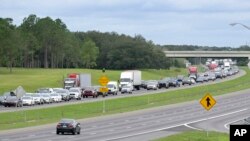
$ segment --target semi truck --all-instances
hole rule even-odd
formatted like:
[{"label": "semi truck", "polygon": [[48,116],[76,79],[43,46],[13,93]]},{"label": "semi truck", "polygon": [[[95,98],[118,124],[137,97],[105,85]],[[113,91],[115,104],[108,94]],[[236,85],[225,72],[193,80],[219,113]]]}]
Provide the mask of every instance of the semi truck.
[{"label": "semi truck", "polygon": [[196,80],[198,72],[198,70],[196,66],[190,66],[188,69],[189,73],[189,77],[194,78],[192,79]]},{"label": "semi truck", "polygon": [[121,92],[121,88],[126,85],[133,86],[133,88],[137,89],[138,90],[140,89],[141,83],[141,71],[137,70],[126,70],[128,71],[121,72],[120,79],[119,89]]},{"label": "semi truck", "polygon": [[80,87],[82,88],[91,86],[91,75],[86,73],[71,73],[66,76],[68,77],[64,79],[64,87],[65,89],[69,89],[73,87]]}]

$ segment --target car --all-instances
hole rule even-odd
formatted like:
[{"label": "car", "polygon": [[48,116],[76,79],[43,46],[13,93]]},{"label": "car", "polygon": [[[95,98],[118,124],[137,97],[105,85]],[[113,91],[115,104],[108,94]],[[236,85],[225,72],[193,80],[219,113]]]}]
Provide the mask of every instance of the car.
[{"label": "car", "polygon": [[216,79],[216,75],[213,73],[209,73],[208,76],[208,80],[210,80],[215,81]]},{"label": "car", "polygon": [[203,83],[204,81],[204,76],[198,76],[198,78],[196,80],[197,83]]},{"label": "car", "polygon": [[166,88],[169,88],[169,84],[170,78],[168,77],[164,78],[163,79],[158,81],[158,85],[159,89],[164,88],[162,87]]},{"label": "car", "polygon": [[3,103],[5,107],[10,107],[11,106],[18,107],[22,107],[23,105],[21,98],[18,98],[15,94],[14,92],[8,92],[11,93],[7,96],[6,97]]},{"label": "car", "polygon": [[178,87],[180,87],[180,85],[179,81],[175,78],[171,78],[169,82],[169,86]]},{"label": "car", "polygon": [[39,94],[36,94],[32,95],[32,96],[34,100],[35,104],[40,104],[38,105],[44,104],[44,100],[42,96]]},{"label": "car", "polygon": [[103,87],[99,85],[94,85],[96,86],[92,86],[97,93],[97,96],[102,96],[103,97],[108,96],[108,92],[103,92],[99,90]]},{"label": "car", "polygon": [[147,90],[154,89],[152,90],[157,90],[158,86],[158,81],[149,81],[147,84]]},{"label": "car", "polygon": [[109,82],[108,82],[107,86],[108,90],[108,94],[118,95],[117,94],[119,90],[118,85],[119,84],[115,81],[111,81]]},{"label": "car", "polygon": [[61,95],[62,100],[67,101],[69,101],[71,98],[69,92],[69,90],[67,89],[59,89],[55,91],[57,94]]},{"label": "car", "polygon": [[48,104],[53,102],[53,101],[50,95],[46,93],[41,93],[42,98],[44,101],[44,103],[48,103]]},{"label": "car", "polygon": [[5,99],[6,101],[7,96],[10,96],[10,92],[6,92],[2,95],[4,96],[0,96],[0,105],[4,105]]},{"label": "car", "polygon": [[81,128],[80,123],[73,119],[61,119],[57,125],[56,128],[56,134],[62,133],[60,134],[68,133],[72,133],[73,135],[78,134],[80,134],[81,130]]},{"label": "car", "polygon": [[178,82],[182,82],[184,78],[184,75],[178,75],[177,78]]},{"label": "car", "polygon": [[51,97],[53,102],[61,102],[62,100],[62,96],[60,94],[56,93],[54,93],[50,94]]},{"label": "car", "polygon": [[121,89],[121,93],[124,94],[124,93],[128,93],[132,94],[133,88],[133,86],[129,85],[124,85]]},{"label": "car", "polygon": [[189,84],[187,85],[192,85],[193,84],[192,79],[193,78],[188,77],[184,77],[182,81],[182,85]]},{"label": "car", "polygon": [[82,91],[81,93],[81,88],[75,87],[73,87],[69,89],[70,96],[72,99],[81,100],[81,95]]},{"label": "car", "polygon": [[80,95],[84,98],[89,98],[87,97],[92,96],[93,98],[97,98],[98,97],[97,90],[96,92],[95,88],[91,87],[87,87],[82,91],[82,95]]},{"label": "car", "polygon": [[24,96],[23,95],[22,100],[23,105],[34,106],[35,104],[35,102],[34,97],[30,96]]}]

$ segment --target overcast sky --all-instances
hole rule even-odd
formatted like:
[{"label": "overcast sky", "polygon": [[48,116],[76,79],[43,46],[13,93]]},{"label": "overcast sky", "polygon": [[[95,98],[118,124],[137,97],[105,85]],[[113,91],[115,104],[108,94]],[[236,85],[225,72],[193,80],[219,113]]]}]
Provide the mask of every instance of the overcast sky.
[{"label": "overcast sky", "polygon": [[121,34],[121,33],[133,36],[139,34],[143,36],[148,40],[152,40],[155,44],[168,44],[181,45],[185,44],[190,45],[215,46],[224,47],[222,46],[238,47],[241,45],[250,45],[250,31],[240,25],[232,26],[228,24],[236,22],[250,26],[250,0],[0,0],[0,17],[4,18],[9,17],[14,20],[14,24],[18,25],[22,22],[23,18],[31,14],[34,14],[41,18],[48,16],[54,19],[59,18],[66,24],[69,30],[74,31],[82,31],[97,30],[103,32],[110,32],[114,31]]}]

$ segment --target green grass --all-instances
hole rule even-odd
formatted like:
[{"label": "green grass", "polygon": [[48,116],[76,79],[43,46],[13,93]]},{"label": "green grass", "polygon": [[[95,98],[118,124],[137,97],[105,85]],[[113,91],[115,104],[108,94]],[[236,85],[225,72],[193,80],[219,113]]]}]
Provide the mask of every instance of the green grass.
[{"label": "green grass", "polygon": [[[103,74],[101,70],[89,69],[33,69],[15,68],[13,69],[13,73],[9,73],[9,70],[6,68],[0,68],[0,95],[1,95],[6,91],[14,90],[15,89],[19,86],[23,86],[25,90],[29,92],[33,92],[39,88],[44,87],[62,87],[63,85],[63,78],[69,73],[90,73],[92,78],[92,84],[97,85],[99,85],[98,80]],[[146,80],[155,79],[159,79],[163,77],[170,76],[175,76],[178,74],[187,74],[187,69],[182,69],[174,68],[176,69],[164,70],[146,69],[142,70],[142,79]],[[105,75],[111,80],[117,81],[119,79],[121,71],[110,70],[106,70]]]},{"label": "green grass", "polygon": [[[105,100],[105,113],[103,113],[103,101],[87,103],[83,103],[79,104],[48,108],[44,109],[40,109],[21,111],[12,112],[4,113],[0,113],[1,120],[0,121],[0,130],[10,129],[31,126],[44,124],[49,123],[57,122],[61,118],[65,117],[70,118],[74,118],[79,119],[103,115],[131,111],[153,107],[194,100],[199,100],[208,92],[212,95],[220,95],[244,89],[250,88],[250,71],[248,68],[244,68],[246,75],[242,77],[232,80],[220,83],[197,87],[171,91],[158,94],[143,95],[143,96],[128,97],[116,99]],[[213,107],[216,108],[216,105]]]},{"label": "green grass", "polygon": [[[15,89],[19,86],[23,86],[24,89],[29,92],[33,92],[39,88],[44,87],[62,87],[63,85],[63,78],[69,73],[89,73],[91,74],[92,82],[93,85],[99,85],[98,79],[103,75],[103,74],[101,70],[89,69],[33,69],[15,68],[13,69],[13,73],[9,73],[9,70],[6,68],[0,68],[0,95],[4,94],[3,93],[3,92],[10,91]],[[166,76],[175,76],[178,74],[187,74],[187,69],[180,69],[177,68],[175,69],[166,70],[162,69],[163,70],[148,69],[142,70],[142,79],[146,80],[155,79],[159,79]],[[106,69],[105,75],[111,80],[117,81],[119,79],[121,71],[107,70]]]},{"label": "green grass", "polygon": [[166,137],[155,140],[153,141],[229,141],[229,135],[225,133],[213,132],[208,132],[208,135],[207,132],[203,131],[204,132],[198,131],[194,131],[192,132],[186,132],[178,134],[173,135]]}]

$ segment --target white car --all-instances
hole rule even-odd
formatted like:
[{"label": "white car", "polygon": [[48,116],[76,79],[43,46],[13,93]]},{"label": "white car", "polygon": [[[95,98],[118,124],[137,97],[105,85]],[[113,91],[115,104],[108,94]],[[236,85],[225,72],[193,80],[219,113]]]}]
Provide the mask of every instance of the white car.
[{"label": "white car", "polygon": [[36,94],[32,95],[32,96],[34,100],[35,104],[40,104],[38,105],[43,104],[44,104],[44,102],[43,97],[39,94]]},{"label": "white car", "polygon": [[70,97],[74,99],[81,100],[81,89],[76,87],[72,87],[74,88],[70,88],[69,91]]},{"label": "white car", "polygon": [[53,102],[61,102],[62,100],[62,96],[60,94],[56,93],[54,93],[50,94],[51,97]]},{"label": "white car", "polygon": [[53,102],[51,96],[50,95],[45,93],[46,94],[41,94],[42,97],[45,103],[49,103],[48,104]]},{"label": "white car", "polygon": [[134,86],[129,85],[125,85],[121,88],[121,92],[122,94],[125,93],[131,93],[132,95],[133,87]]},{"label": "white car", "polygon": [[35,101],[33,97],[31,96],[26,96],[22,97],[23,106],[24,105],[34,106],[35,105]]}]

